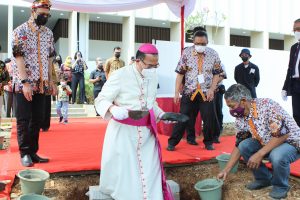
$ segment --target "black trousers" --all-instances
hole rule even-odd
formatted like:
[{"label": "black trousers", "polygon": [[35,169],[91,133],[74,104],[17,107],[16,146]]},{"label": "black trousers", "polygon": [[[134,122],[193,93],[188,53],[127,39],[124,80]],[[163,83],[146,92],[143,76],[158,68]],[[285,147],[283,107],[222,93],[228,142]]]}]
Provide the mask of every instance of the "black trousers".
[{"label": "black trousers", "polygon": [[[96,99],[98,95],[101,91],[101,89],[94,89],[93,91],[94,99],[95,101],[95,97]],[[98,117],[99,115],[99,113],[97,111],[95,106],[94,106],[96,114],[97,114]]]},{"label": "black trousers", "polygon": [[13,97],[13,92],[4,91],[4,103],[5,113],[6,111],[5,115],[7,118],[14,117],[15,115],[15,107]]},{"label": "black trousers", "polygon": [[86,99],[85,98],[85,93],[84,74],[78,73],[73,73],[72,76],[72,102],[75,103],[76,101],[76,96],[78,84],[79,84],[79,103],[84,103]]},{"label": "black trousers", "polygon": [[42,121],[41,128],[44,130],[48,130],[50,128],[51,116],[51,97],[53,96],[49,95],[46,95],[45,98],[44,114],[43,123]]},{"label": "black trousers", "polygon": [[300,79],[298,80],[293,80],[292,83],[293,87],[292,85],[292,105],[293,113],[293,117],[295,120],[298,126],[300,127]]},{"label": "black trousers", "polygon": [[31,102],[27,101],[22,93],[13,94],[16,101],[16,115],[17,129],[17,133],[19,148],[21,156],[28,154],[34,154],[38,152],[39,146],[38,141],[39,143],[39,134],[41,126],[43,119],[45,103],[45,95],[41,94],[37,94],[33,95],[33,99]]},{"label": "black trousers", "polygon": [[190,106],[194,107],[190,110],[190,114],[187,116],[189,116],[189,120],[186,127],[187,138],[186,139],[191,142],[195,141],[196,136],[195,131],[195,125],[198,113],[199,113],[199,109],[198,104],[193,104]]},{"label": "black trousers", "polygon": [[[204,102],[199,94],[198,94],[194,100],[195,101],[191,101],[189,96],[187,96],[183,95],[181,101],[180,109],[180,113],[190,116],[190,114],[196,110],[200,110],[201,116],[203,123],[203,129],[202,131],[204,136],[204,140],[203,141],[205,145],[209,145],[213,143],[213,139],[218,135],[220,135],[219,131],[220,131],[216,122],[216,118],[214,110],[214,102],[208,102],[206,101]],[[186,123],[179,123],[175,124],[172,133],[171,137],[168,140],[168,144],[174,146],[175,146],[179,143],[183,136],[185,130],[189,122],[184,122]]]}]

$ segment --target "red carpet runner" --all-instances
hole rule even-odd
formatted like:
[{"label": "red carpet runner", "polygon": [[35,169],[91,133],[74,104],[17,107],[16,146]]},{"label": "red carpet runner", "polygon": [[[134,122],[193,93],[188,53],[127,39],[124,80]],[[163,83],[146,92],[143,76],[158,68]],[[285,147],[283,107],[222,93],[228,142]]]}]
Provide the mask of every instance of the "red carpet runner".
[{"label": "red carpet runner", "polygon": [[[100,168],[101,153],[105,130],[108,122],[94,118],[86,118],[84,119],[70,119],[70,123],[66,125],[60,124],[53,120],[49,131],[45,133],[43,132],[40,133],[40,146],[39,155],[50,158],[50,162],[46,164],[35,164],[34,168],[39,168],[47,171],[51,173],[58,172],[83,171],[86,170],[99,170]],[[168,136],[160,135],[159,138],[162,145],[163,152],[163,161],[168,164],[175,164],[192,163],[211,159],[223,152],[231,152],[235,140],[233,136],[221,138],[221,144],[215,144],[216,150],[214,151],[206,151],[202,142],[199,146],[192,146],[183,141],[176,147],[176,151],[172,152],[166,151]],[[16,134],[16,129],[14,125],[12,132],[10,149],[0,151],[0,180],[14,180],[15,175],[19,170],[24,169],[20,163]],[[300,169],[300,162],[293,164],[291,171],[292,175],[300,176],[299,167]],[[4,193],[9,194],[12,185],[9,185]]]}]

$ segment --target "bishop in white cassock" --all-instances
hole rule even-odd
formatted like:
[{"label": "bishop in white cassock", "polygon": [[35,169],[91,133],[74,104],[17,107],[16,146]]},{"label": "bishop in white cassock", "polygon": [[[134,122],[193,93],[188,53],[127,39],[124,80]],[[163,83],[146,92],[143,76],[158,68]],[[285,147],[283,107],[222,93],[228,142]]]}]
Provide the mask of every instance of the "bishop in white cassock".
[{"label": "bishop in white cassock", "polygon": [[[158,65],[158,52],[155,46],[151,44],[143,44],[138,50],[135,63],[124,67],[112,73],[108,80],[95,100],[95,105],[98,113],[105,119],[109,121],[105,136],[102,154],[100,182],[100,191],[110,196],[116,200],[171,200],[173,198],[166,184],[162,166],[160,145],[151,122],[160,120],[164,113],[158,106],[156,101],[156,97],[158,82],[156,72]],[[134,120],[130,119],[130,111],[138,111],[136,110],[151,113],[139,120]]]}]

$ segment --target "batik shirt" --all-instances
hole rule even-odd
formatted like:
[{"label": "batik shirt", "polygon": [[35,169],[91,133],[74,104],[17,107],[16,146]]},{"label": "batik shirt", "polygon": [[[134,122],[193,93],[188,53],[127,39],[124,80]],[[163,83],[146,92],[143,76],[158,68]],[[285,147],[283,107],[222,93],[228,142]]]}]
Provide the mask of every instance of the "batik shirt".
[{"label": "batik shirt", "polygon": [[[300,153],[300,129],[292,117],[276,102],[271,99],[265,98],[259,98],[252,100],[250,112],[248,116],[243,118],[236,118],[235,124],[236,128],[239,133],[245,133],[250,132],[253,138],[258,139],[262,145],[266,145],[270,141],[272,137],[279,137],[286,134],[290,134],[286,142],[294,146]],[[254,131],[249,124],[250,119],[253,121],[254,127],[256,131]],[[276,130],[278,131],[271,131]]]},{"label": "batik shirt", "polygon": [[201,90],[205,93],[210,89],[214,75],[221,74],[223,71],[221,67],[221,62],[218,53],[214,50],[212,48],[206,47],[204,53],[204,58],[202,66],[202,72],[199,72],[198,65],[199,56],[196,51],[194,46],[190,46],[192,47],[188,47],[184,50],[182,55],[174,72],[185,75],[185,82],[183,90],[183,95],[190,95],[194,93],[197,88],[198,84],[198,74],[204,74],[204,83],[201,84]]},{"label": "batik shirt", "polygon": [[15,92],[22,92],[23,84],[22,86],[21,80],[15,58],[18,56],[22,56],[24,59],[27,76],[27,78],[30,82],[34,93],[49,93],[50,89],[49,84],[49,75],[48,77],[49,69],[49,59],[55,56],[54,42],[53,35],[52,31],[48,28],[44,26],[38,27],[34,21],[33,16],[29,20],[18,27],[13,31],[12,40],[13,56],[12,60],[13,76],[13,84],[15,88]]},{"label": "batik shirt", "polygon": [[108,76],[114,71],[119,69],[125,66],[125,62],[123,60],[113,57],[109,59],[108,59],[105,64],[105,72],[109,73],[108,74]]}]

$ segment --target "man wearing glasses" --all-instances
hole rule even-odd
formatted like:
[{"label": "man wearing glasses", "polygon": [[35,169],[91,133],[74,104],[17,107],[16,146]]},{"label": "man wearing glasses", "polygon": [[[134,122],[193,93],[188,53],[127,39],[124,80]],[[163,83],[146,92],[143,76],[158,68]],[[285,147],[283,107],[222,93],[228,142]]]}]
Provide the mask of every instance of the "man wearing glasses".
[{"label": "man wearing glasses", "polygon": [[[218,83],[223,79],[225,74],[222,69],[220,59],[216,51],[206,46],[208,42],[207,32],[200,30],[194,33],[193,40],[194,45],[185,49],[180,59],[177,67],[175,71],[177,74],[176,81],[174,102],[178,103],[180,99],[179,94],[183,78],[185,78],[180,105],[180,113],[190,116],[195,110],[200,110],[201,115],[203,122],[203,131],[205,148],[208,150],[214,150],[213,143],[214,138],[218,136],[220,132],[220,130],[216,121],[216,115],[214,111],[214,98]],[[175,124],[172,134],[168,141],[168,145],[167,150],[174,151],[175,147],[181,140],[188,122],[180,123]],[[192,145],[196,145],[198,144],[195,139],[195,135],[191,135],[188,139],[187,142]]]},{"label": "man wearing glasses", "polygon": [[293,117],[299,126],[300,126],[300,74],[300,52],[299,54],[300,48],[300,19],[298,19],[294,21],[294,25],[293,30],[295,35],[295,39],[298,41],[291,47],[290,54],[290,58],[286,77],[282,91],[281,96],[282,94],[282,98],[285,102],[287,100],[287,96],[292,96]]},{"label": "man wearing glasses", "polygon": [[33,163],[39,163],[48,162],[50,159],[38,157],[37,153],[39,148],[38,142],[39,138],[39,133],[44,114],[43,112],[45,104],[45,94],[49,94],[56,95],[57,90],[52,78],[52,65],[55,53],[53,38],[53,34],[51,30],[45,26],[48,20],[51,4],[49,0],[35,0],[32,5],[31,16],[28,21],[16,28],[13,32],[13,39],[12,43],[13,53],[12,61],[13,75],[13,86],[14,98],[16,101],[16,109],[17,131],[19,148],[21,156],[21,162],[23,166],[28,167],[33,166]]}]

